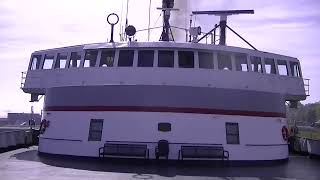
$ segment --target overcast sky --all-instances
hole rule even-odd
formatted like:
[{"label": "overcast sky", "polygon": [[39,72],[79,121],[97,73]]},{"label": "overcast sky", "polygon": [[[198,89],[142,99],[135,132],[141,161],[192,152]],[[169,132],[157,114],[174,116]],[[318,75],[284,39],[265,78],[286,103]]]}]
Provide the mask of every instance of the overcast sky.
[{"label": "overcast sky", "polygon": [[[106,22],[106,17],[110,12],[115,12],[121,15],[124,23],[126,8],[121,0],[0,0],[0,85],[0,117],[9,112],[30,112],[29,95],[23,93],[20,89],[21,72],[26,71],[31,52],[38,50],[86,43],[105,42],[109,37],[109,26]],[[234,16],[229,19],[228,23],[252,44],[260,50],[282,54],[300,58],[304,77],[311,79],[311,95],[305,103],[320,101],[320,50],[319,46],[320,38],[320,0],[195,0],[191,0],[190,6],[191,10],[255,9],[255,15],[248,15]],[[130,0],[129,24],[133,24],[138,29],[148,28],[148,6],[149,0]],[[196,17],[196,24],[202,26],[204,31],[208,31],[210,27],[217,23],[217,17]],[[159,18],[160,12],[154,9],[161,4],[161,0],[152,0],[152,17],[151,26],[161,25]],[[248,47],[228,31],[227,45]],[[154,31],[152,35],[152,40],[159,40],[159,32]],[[38,113],[42,107],[42,103],[35,103],[35,109]],[[146,41],[146,35],[140,35],[138,41]],[[182,23],[178,26],[183,26],[187,23]],[[119,31],[119,25],[115,29]],[[119,40],[118,35],[115,40]]]}]

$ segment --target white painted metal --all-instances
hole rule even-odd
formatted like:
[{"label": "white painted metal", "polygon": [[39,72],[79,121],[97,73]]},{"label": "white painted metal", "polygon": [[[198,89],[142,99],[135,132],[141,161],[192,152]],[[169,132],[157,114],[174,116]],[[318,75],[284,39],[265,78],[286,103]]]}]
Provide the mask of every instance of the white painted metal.
[{"label": "white painted metal", "polygon": [[[138,112],[46,112],[44,118],[50,121],[50,127],[47,128],[44,134],[40,136],[39,151],[47,153],[98,157],[98,148],[103,146],[105,141],[119,141],[142,142],[147,142],[150,153],[150,158],[154,158],[154,149],[158,140],[165,139],[170,142],[170,159],[177,159],[179,150],[182,143],[222,144],[226,150],[230,151],[230,160],[269,160],[286,159],[288,156],[288,147],[282,137],[281,128],[286,125],[286,119],[282,118],[269,118],[240,116],[218,115],[189,114],[179,113],[160,113]],[[94,142],[88,141],[90,119],[104,119],[102,140],[98,142]],[[240,139],[240,145],[235,145],[226,144],[226,135],[225,122],[235,122],[239,123]],[[157,127],[159,122],[167,122],[172,124],[172,132],[158,132]]]},{"label": "white painted metal", "polygon": [[[41,54],[43,63],[45,54],[53,54],[56,58],[58,53],[68,53],[69,65],[71,52],[78,52],[82,54],[81,63],[83,67],[85,50],[97,49],[100,56],[102,49],[115,49],[114,67],[98,67],[100,60],[99,55],[95,67],[85,68],[84,67],[76,68],[43,70],[41,69],[28,71],[23,89],[26,93],[45,94],[47,90],[54,87],[87,86],[93,86],[97,88],[107,85],[141,85],[195,87],[244,90],[250,92],[265,92],[279,94],[287,100],[299,101],[306,98],[304,83],[302,77],[293,77],[289,71],[289,76],[280,76],[276,60],[285,60],[290,72],[290,62],[300,62],[296,58],[236,47],[187,43],[159,42],[148,43],[134,42],[126,43],[100,43],[38,51],[32,55]],[[181,143],[210,144],[221,144],[230,154],[230,160],[275,160],[288,158],[288,148],[287,143],[283,138],[281,132],[282,127],[287,125],[285,118],[258,117],[250,116],[196,114],[178,113],[136,112],[68,112],[46,111],[43,118],[50,121],[50,125],[40,137],[39,144],[39,151],[47,153],[70,155],[98,157],[98,148],[103,146],[106,141],[126,141],[147,143],[150,150],[150,157],[154,159],[154,150],[157,142],[162,139],[168,140],[171,144],[169,159],[177,159]],[[235,53],[246,53],[248,64],[251,68],[250,56],[257,56],[262,58],[262,67],[265,73],[264,58],[273,58],[275,62],[275,70],[278,74],[255,73],[249,68],[249,72],[236,72]],[[88,141],[90,119],[104,119],[102,140],[98,142]],[[240,145],[231,145],[226,143],[226,122],[238,123],[240,130]],[[147,68],[137,67],[138,61],[138,50],[149,49],[155,50],[154,59],[154,67]],[[160,50],[174,50],[174,68],[158,68],[158,51]],[[178,50],[187,50],[194,51],[194,68],[178,68]],[[134,56],[133,67],[117,67],[120,49],[130,49],[135,51]],[[230,52],[232,62],[232,71],[218,70],[217,51]],[[213,58],[214,69],[200,69],[198,51],[214,51]],[[172,131],[164,133],[157,130],[157,125],[161,122],[167,122],[172,124]]]},{"label": "white painted metal", "polygon": [[77,86],[112,85],[117,85],[121,84],[130,85],[170,85],[181,86],[204,87],[211,87],[237,89],[270,92],[295,95],[305,95],[303,79],[294,77],[273,75],[274,74],[260,74],[253,72],[221,71],[217,71],[205,69],[199,69],[196,71],[188,69],[156,68],[150,68],[116,67],[114,68],[84,68],[80,69],[76,68],[70,69],[40,70],[28,72],[27,79],[24,88],[38,88],[40,89],[54,87]]}]

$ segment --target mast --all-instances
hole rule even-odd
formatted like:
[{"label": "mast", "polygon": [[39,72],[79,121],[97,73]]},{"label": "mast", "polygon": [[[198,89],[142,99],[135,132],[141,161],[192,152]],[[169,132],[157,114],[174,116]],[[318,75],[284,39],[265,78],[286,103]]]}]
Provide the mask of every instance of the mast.
[{"label": "mast", "polygon": [[162,10],[163,12],[163,30],[160,39],[160,41],[174,41],[174,39],[171,28],[169,21],[170,19],[171,11],[176,11],[179,9],[174,9],[174,0],[163,0],[162,3],[162,8],[157,8],[158,10]]},{"label": "mast", "polygon": [[[219,45],[226,45],[226,28],[230,29],[233,32],[248,44],[255,49],[252,45],[243,38],[227,25],[227,17],[232,15],[247,14],[254,14],[254,10],[229,10],[225,11],[193,11],[193,14],[196,15],[213,15],[220,16],[220,21],[218,27],[221,27],[220,28],[220,36]],[[215,30],[217,27],[216,27],[212,30]],[[206,34],[203,38],[207,36]],[[201,39],[199,41],[203,39],[201,37]]]}]

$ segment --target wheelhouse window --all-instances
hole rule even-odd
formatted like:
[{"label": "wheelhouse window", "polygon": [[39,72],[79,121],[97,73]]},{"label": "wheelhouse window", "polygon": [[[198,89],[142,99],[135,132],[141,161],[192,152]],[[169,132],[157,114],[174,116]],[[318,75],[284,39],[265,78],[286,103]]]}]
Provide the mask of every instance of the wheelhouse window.
[{"label": "wheelhouse window", "polygon": [[226,136],[227,144],[240,144],[239,135],[239,127],[238,123],[226,123]]},{"label": "wheelhouse window", "polygon": [[265,61],[265,69],[267,74],[276,74],[276,70],[275,63],[274,59],[270,58],[265,58],[264,63]]},{"label": "wheelhouse window", "polygon": [[218,63],[218,69],[221,70],[232,70],[232,66],[231,55],[230,53],[223,52],[219,52],[217,53]]},{"label": "wheelhouse window", "polygon": [[212,69],[214,68],[213,53],[209,52],[198,52],[199,62],[199,68],[206,69]]},{"label": "wheelhouse window", "polygon": [[102,134],[103,128],[103,119],[91,119],[90,124],[89,134],[88,141],[101,141]]},{"label": "wheelhouse window", "polygon": [[284,60],[280,60],[276,61],[278,62],[278,67],[279,75],[286,76],[290,75],[289,74],[287,66],[287,62]]},{"label": "wheelhouse window", "polygon": [[42,56],[40,55],[33,55],[32,58],[30,68],[30,70],[33,70],[40,69],[40,65]]},{"label": "wheelhouse window", "polygon": [[114,66],[115,52],[114,50],[103,50],[101,54],[100,65],[98,66],[103,67],[112,67]]},{"label": "wheelhouse window", "polygon": [[80,67],[81,57],[81,53],[79,52],[72,52],[71,55],[70,61],[68,67],[71,68],[76,68]]},{"label": "wheelhouse window", "polygon": [[174,51],[168,51],[160,50],[158,54],[158,67],[174,67]]},{"label": "wheelhouse window", "polygon": [[43,65],[43,69],[51,69],[53,65],[54,60],[54,56],[52,55],[45,55],[45,57]]},{"label": "wheelhouse window", "polygon": [[66,67],[67,59],[67,55],[68,57],[67,53],[59,53],[57,57],[56,63],[55,65],[55,69],[61,69]]},{"label": "wheelhouse window", "polygon": [[118,66],[121,67],[129,67],[133,66],[134,55],[134,51],[132,50],[121,50],[119,54]]},{"label": "wheelhouse window", "polygon": [[154,61],[154,51],[152,50],[142,50],[138,52],[138,67],[153,67]]},{"label": "wheelhouse window", "polygon": [[299,63],[297,62],[290,62],[290,67],[292,76],[297,77],[303,77],[301,75]]},{"label": "wheelhouse window", "polygon": [[178,52],[179,60],[179,67],[182,68],[194,68],[194,52],[192,51],[180,51]]},{"label": "wheelhouse window", "polygon": [[84,65],[84,67],[95,67],[97,59],[98,51],[96,50],[87,50],[85,54]]},{"label": "wheelhouse window", "polygon": [[237,71],[241,71],[248,72],[248,69],[247,56],[246,54],[235,54],[235,59],[236,69]]},{"label": "wheelhouse window", "polygon": [[251,56],[250,58],[251,64],[251,68],[252,72],[263,73],[263,71],[261,57]]}]

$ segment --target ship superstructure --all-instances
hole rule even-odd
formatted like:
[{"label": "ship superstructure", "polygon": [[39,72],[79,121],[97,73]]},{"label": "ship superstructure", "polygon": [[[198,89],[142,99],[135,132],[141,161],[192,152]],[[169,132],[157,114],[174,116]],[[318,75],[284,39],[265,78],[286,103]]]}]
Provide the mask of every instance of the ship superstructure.
[{"label": "ship superstructure", "polygon": [[[161,36],[164,41],[156,42],[139,42],[133,41],[90,44],[36,51],[32,54],[28,70],[22,88],[25,93],[31,94],[31,101],[37,101],[39,96],[45,95],[43,118],[44,127],[39,139],[39,151],[44,153],[95,157],[99,156],[99,148],[103,147],[105,143],[145,145],[149,151],[149,158],[156,158],[157,147],[160,140],[165,140],[169,146],[168,159],[179,159],[181,147],[189,146],[196,147],[223,147],[229,154],[229,160],[279,160],[288,158],[287,129],[286,111],[285,102],[291,102],[292,107],[297,101],[305,100],[308,95],[302,74],[300,64],[297,58],[255,50],[216,44],[204,44],[194,41],[200,39],[193,33],[194,38],[191,42],[179,43],[171,41],[169,34],[171,28],[165,27]],[[162,7],[164,12],[173,7]],[[219,26],[227,27],[226,23]],[[131,26],[130,32],[135,31]]]}]

